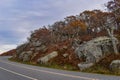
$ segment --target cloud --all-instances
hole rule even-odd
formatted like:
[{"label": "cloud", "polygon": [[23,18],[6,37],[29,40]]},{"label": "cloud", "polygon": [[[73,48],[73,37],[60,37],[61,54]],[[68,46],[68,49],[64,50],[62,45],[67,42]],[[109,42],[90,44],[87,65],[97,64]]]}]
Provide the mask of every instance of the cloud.
[{"label": "cloud", "polygon": [[41,26],[51,24],[56,21],[62,20],[67,16],[79,14],[81,12],[85,10],[101,9],[104,10],[103,6],[108,0],[73,0],[1,0],[0,3],[0,41],[1,39],[0,44],[2,44],[0,47],[1,52],[5,51],[12,48],[13,46],[13,48],[21,43],[25,42],[27,37],[29,37],[30,33],[30,31],[32,31],[41,27]]},{"label": "cloud", "polygon": [[6,51],[8,51],[12,49],[15,49],[17,45],[13,44],[3,44],[2,46],[1,44],[0,50],[0,54]]},{"label": "cloud", "polygon": [[4,8],[12,6],[14,1],[16,0],[0,0],[0,5],[1,7],[0,8]]}]

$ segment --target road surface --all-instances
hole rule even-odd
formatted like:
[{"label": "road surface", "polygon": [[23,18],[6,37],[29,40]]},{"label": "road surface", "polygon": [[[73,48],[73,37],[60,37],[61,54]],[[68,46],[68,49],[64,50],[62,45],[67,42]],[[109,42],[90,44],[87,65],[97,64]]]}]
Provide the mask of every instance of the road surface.
[{"label": "road surface", "polygon": [[61,70],[46,68],[34,66],[23,64],[18,63],[14,62],[8,61],[8,57],[0,57],[0,80],[120,80],[120,76],[111,76],[107,75],[93,74],[87,73],[77,72],[69,71]]}]

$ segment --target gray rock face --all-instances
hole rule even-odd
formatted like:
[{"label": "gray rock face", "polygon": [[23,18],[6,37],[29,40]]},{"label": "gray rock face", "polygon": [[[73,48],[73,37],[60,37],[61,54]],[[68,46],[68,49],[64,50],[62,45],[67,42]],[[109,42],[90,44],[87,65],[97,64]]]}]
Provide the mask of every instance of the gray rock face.
[{"label": "gray rock face", "polygon": [[53,51],[53,52],[39,59],[38,58],[38,62],[42,64],[46,64],[49,60],[57,56],[58,56],[58,52],[57,51]]},{"label": "gray rock face", "polygon": [[39,51],[45,52],[47,49],[48,48],[44,45],[42,45],[38,47],[37,46],[35,50],[36,52]]},{"label": "gray rock face", "polygon": [[39,41],[35,41],[37,42],[32,42],[32,45],[36,47],[38,47],[42,45],[43,44]]},{"label": "gray rock face", "polygon": [[37,52],[33,54],[31,58],[31,60],[35,58],[39,53]]},{"label": "gray rock face", "polygon": [[31,56],[33,52],[31,51],[27,51],[26,53],[30,56]]},{"label": "gray rock face", "polygon": [[17,54],[21,54],[24,50],[28,44],[29,43],[24,43],[26,44],[23,44],[17,47],[16,50]]},{"label": "gray rock face", "polygon": [[78,47],[82,42],[82,41],[78,39],[74,39],[72,43],[72,48],[74,49]]},{"label": "gray rock face", "polygon": [[24,54],[23,58],[23,62],[28,61],[30,60],[30,56],[26,54]]},{"label": "gray rock face", "polygon": [[66,50],[68,47],[64,45],[61,50]]},{"label": "gray rock face", "polygon": [[114,72],[120,72],[120,60],[113,60],[110,65],[110,70]]},{"label": "gray rock face", "polygon": [[25,61],[29,61],[31,56],[32,56],[32,53],[34,52],[30,51],[24,51],[26,52],[22,52],[19,56],[18,58],[21,60]]},{"label": "gray rock face", "polygon": [[85,43],[82,43],[79,47],[78,46],[75,50],[76,55],[80,58],[84,58],[86,60],[85,63],[95,63],[99,61],[99,60],[103,58],[107,55],[113,52],[113,49],[111,39],[108,37],[99,37],[97,38],[96,38]]},{"label": "gray rock face", "polygon": [[31,52],[32,51],[36,50],[34,48],[30,48]]},{"label": "gray rock face", "polygon": [[26,52],[22,52],[19,56],[18,58],[21,60],[22,60],[25,53]]},{"label": "gray rock face", "polygon": [[68,57],[69,54],[65,53],[64,55],[63,53],[63,57],[66,57],[64,58]]},{"label": "gray rock face", "polygon": [[86,69],[94,65],[92,64],[94,63],[80,63],[79,65],[78,63],[78,67],[79,67],[81,71]]}]

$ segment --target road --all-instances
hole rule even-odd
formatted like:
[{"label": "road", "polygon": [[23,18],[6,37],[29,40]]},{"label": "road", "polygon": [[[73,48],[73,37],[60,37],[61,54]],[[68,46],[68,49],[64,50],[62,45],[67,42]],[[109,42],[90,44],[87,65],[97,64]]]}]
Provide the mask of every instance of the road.
[{"label": "road", "polygon": [[61,70],[46,68],[34,66],[23,64],[18,63],[9,61],[8,58],[9,57],[0,57],[0,80],[120,80],[120,76],[111,76],[107,75],[93,74],[87,73],[77,72],[69,71]]}]

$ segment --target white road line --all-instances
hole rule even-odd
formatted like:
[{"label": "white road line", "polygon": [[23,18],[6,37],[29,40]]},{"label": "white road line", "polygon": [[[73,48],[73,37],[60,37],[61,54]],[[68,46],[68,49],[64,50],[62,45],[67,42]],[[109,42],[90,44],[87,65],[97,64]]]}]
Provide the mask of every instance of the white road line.
[{"label": "white road line", "polygon": [[19,73],[13,71],[0,67],[0,69],[4,70],[13,74],[21,76],[32,80],[39,80],[34,78],[33,78]]},{"label": "white road line", "polygon": [[28,69],[32,70],[36,70],[37,71],[51,74],[63,76],[68,77],[81,79],[88,80],[99,80],[101,79],[90,78],[86,77],[78,76],[67,74],[60,73],[54,72],[43,70],[31,68],[23,66],[19,66],[14,64],[3,61],[0,61],[1,62],[5,63],[16,66]]}]

